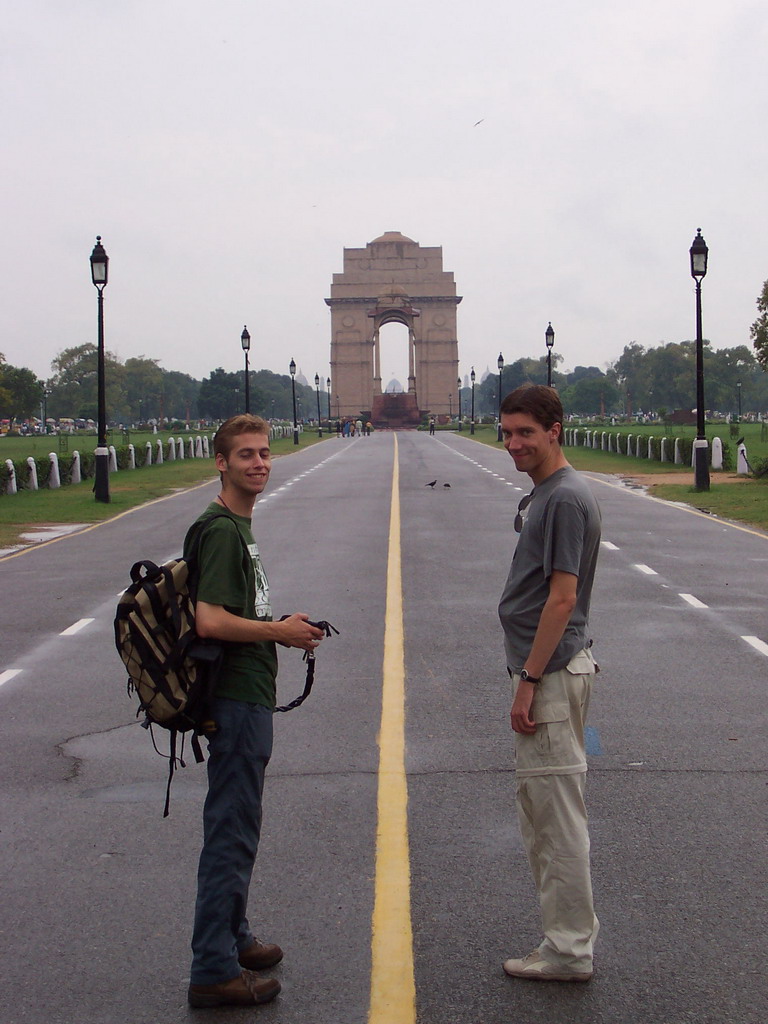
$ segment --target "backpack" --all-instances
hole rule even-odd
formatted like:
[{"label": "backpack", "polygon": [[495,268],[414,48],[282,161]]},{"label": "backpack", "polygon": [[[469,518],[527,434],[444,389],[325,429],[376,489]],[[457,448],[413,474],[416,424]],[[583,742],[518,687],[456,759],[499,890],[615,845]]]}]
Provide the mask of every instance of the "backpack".
[{"label": "backpack", "polygon": [[[195,631],[194,610],[197,590],[198,554],[203,531],[214,518],[233,518],[223,511],[193,524],[187,536],[189,556],[173,559],[161,565],[148,560],[137,561],[130,570],[131,583],[119,599],[114,622],[115,645],[128,674],[127,693],[139,697],[137,717],[144,713],[142,726],[150,731],[155,751],[170,760],[163,817],[168,817],[171,784],[176,766],[184,767],[183,750],[185,734],[191,732],[191,746],[197,763],[204,760],[199,738],[217,731],[209,710],[224,654],[224,645],[214,640],[199,638]],[[303,693],[287,705],[274,708],[278,712],[285,712],[299,706],[310,693],[314,679],[315,655],[304,651],[307,670]],[[153,731],[154,724],[169,731],[169,755],[164,755],[158,750]],[[311,622],[328,636],[339,632],[329,622]],[[246,559],[251,557],[242,535],[237,530]],[[177,757],[177,739],[182,734],[181,751]]]},{"label": "backpack", "polygon": [[[196,593],[197,558],[202,534],[211,519],[231,516],[222,513],[193,525],[189,558],[177,558],[160,565],[148,560],[137,561],[130,570],[131,583],[119,599],[114,622],[115,645],[128,674],[127,692],[139,698],[138,716],[144,714],[142,725],[150,731],[155,750],[159,753],[152,728],[155,724],[169,731],[169,771],[164,817],[169,813],[170,786],[177,762],[183,768],[183,735],[191,731],[191,744],[197,763],[204,760],[198,737],[216,730],[209,709],[223,655],[223,644],[199,638],[195,631],[194,608]],[[177,757],[177,738],[180,733],[182,737],[181,753]]]}]

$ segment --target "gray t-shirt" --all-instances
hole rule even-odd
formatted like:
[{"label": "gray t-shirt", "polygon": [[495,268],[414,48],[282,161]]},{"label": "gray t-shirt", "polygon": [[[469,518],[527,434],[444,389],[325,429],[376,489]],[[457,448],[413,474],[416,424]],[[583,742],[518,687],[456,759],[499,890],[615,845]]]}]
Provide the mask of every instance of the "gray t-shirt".
[{"label": "gray t-shirt", "polygon": [[499,606],[499,615],[504,632],[507,666],[512,673],[519,673],[530,651],[544,605],[549,595],[549,581],[553,571],[562,571],[578,576],[576,606],[559,644],[545,670],[550,673],[566,666],[573,655],[586,646],[590,600],[600,540],[601,517],[598,504],[586,482],[571,466],[556,471],[534,489]]}]

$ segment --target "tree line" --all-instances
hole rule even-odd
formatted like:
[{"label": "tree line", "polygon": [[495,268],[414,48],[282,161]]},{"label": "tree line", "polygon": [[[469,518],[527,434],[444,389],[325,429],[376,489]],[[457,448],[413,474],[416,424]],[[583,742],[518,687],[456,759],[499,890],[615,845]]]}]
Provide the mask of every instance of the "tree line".
[{"label": "tree line", "polygon": [[[625,346],[620,357],[604,369],[594,366],[579,366],[567,373],[557,369],[563,357],[552,352],[552,379],[567,414],[590,416],[624,416],[642,413],[660,414],[695,407],[696,343],[689,340],[646,348],[634,341]],[[140,356],[122,361],[113,353],[105,352],[106,404],[110,423],[121,424],[199,420],[218,421],[245,409],[244,371],[229,372],[217,367],[202,382],[183,372],[164,370],[158,360]],[[0,419],[19,423],[41,414],[54,419],[97,420],[97,347],[91,343],[65,349],[53,360],[51,378],[42,381],[29,368],[10,366],[0,352]],[[768,402],[768,280],[757,300],[759,316],[750,329],[754,352],[746,345],[713,350],[709,341],[704,341],[703,354],[706,405],[709,413],[767,412]],[[249,373],[250,410],[266,418],[293,420],[292,378],[263,369]],[[522,357],[502,368],[501,395],[525,383],[547,383],[547,358]],[[499,375],[491,373],[475,386],[475,417],[495,415],[499,400]],[[317,415],[317,394],[314,388],[295,381],[298,419],[314,419]],[[461,412],[465,417],[471,414],[472,388],[465,386],[460,390]],[[328,395],[320,391],[320,414],[324,419],[328,414]],[[452,410],[457,414],[460,406],[457,400]]]},{"label": "tree line", "polygon": [[[696,354],[693,340],[647,348],[635,342],[626,345],[621,356],[605,370],[595,366],[577,366],[572,372],[564,373],[553,367],[552,384],[557,388],[566,414],[585,416],[630,416],[642,413],[662,416],[675,410],[690,410],[696,406]],[[763,362],[745,345],[713,351],[709,341],[703,341],[703,364],[706,408],[710,415],[768,411],[768,376]],[[547,361],[545,356],[538,359],[522,358],[502,369],[502,396],[524,383],[547,384]],[[498,411],[499,374],[489,374],[475,389],[475,415],[492,415]],[[464,387],[462,391],[462,414],[469,414],[472,388]],[[561,358],[553,354],[553,364],[561,362]]]},{"label": "tree line", "polygon": [[[221,420],[245,409],[244,371],[230,373],[218,367],[203,381],[181,372],[162,369],[158,360],[140,356],[122,361],[113,353],[105,351],[105,391],[108,420],[115,425],[196,420]],[[98,401],[97,347],[91,343],[63,350],[53,361],[51,378],[41,381],[30,369],[14,367],[0,353],[0,419],[20,423],[44,413],[46,419],[96,420]],[[294,414],[291,376],[275,374],[267,369],[249,373],[249,405],[252,412],[272,418],[292,420]],[[315,389],[296,381],[297,417],[310,419],[318,415]],[[327,416],[327,396],[321,392],[321,414]]]}]

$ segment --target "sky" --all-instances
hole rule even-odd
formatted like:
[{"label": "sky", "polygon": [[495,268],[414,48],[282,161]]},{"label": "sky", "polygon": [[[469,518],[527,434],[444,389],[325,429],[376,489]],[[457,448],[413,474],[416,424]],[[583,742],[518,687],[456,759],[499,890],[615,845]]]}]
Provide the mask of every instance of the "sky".
[{"label": "sky", "polygon": [[[768,8],[762,0],[650,0],[632,5],[615,0],[473,0],[390,0],[382,5],[350,0],[106,0],[4,0],[0,51],[3,200],[0,347],[8,362],[48,378],[52,360],[64,349],[97,340],[97,299],[88,260],[98,233],[111,260],[105,302],[105,346],[121,358],[144,356],[201,379],[216,367],[243,369],[240,333],[246,323],[251,336],[250,368],[286,373],[292,357],[307,378],[330,374],[330,283],[343,268],[343,249],[361,247],[386,231],[398,231],[426,246],[440,246],[457,283],[460,372],[545,353],[544,331],[551,320],[561,369],[593,364],[605,369],[631,341],[648,347],[695,338],[695,292],[687,253],[699,226],[711,250],[703,287],[703,333],[717,349],[748,343],[757,298],[768,275],[768,74]],[[407,377],[405,336],[395,334],[383,350],[382,375]]]}]

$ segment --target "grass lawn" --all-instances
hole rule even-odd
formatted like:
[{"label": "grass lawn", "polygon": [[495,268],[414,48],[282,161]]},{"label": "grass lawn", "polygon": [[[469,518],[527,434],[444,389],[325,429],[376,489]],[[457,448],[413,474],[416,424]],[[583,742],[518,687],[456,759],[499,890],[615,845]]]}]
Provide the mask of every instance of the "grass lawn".
[{"label": "grass lawn", "polygon": [[[567,459],[578,470],[626,476],[664,475],[666,479],[662,483],[649,485],[650,494],[666,500],[681,502],[722,517],[756,526],[768,531],[768,482],[763,480],[743,479],[730,481],[727,474],[711,473],[711,491],[698,493],[691,485],[691,468],[647,459],[641,459],[584,447],[565,447],[564,451]],[[474,440],[500,449],[504,446],[496,440],[496,426],[476,427]],[[677,474],[682,478],[680,484],[670,483],[668,477]],[[744,424],[745,428],[751,426],[759,439],[760,424]],[[760,446],[756,444],[755,449],[758,455]]]},{"label": "grass lawn", "polygon": [[[14,495],[0,495],[0,549],[23,543],[18,536],[37,526],[52,524],[92,523],[104,520],[150,500],[215,479],[217,475],[212,459],[186,459],[110,474],[110,503],[96,503],[93,493],[93,480],[57,489],[24,490]],[[292,437],[274,440],[271,444],[273,455],[280,457],[320,441],[316,432],[306,431],[300,435],[299,449],[294,445]],[[36,438],[37,442],[50,441],[56,438]],[[26,441],[30,439],[20,438],[9,441]],[[26,455],[36,454],[27,449]],[[0,457],[5,449],[0,446]],[[49,444],[45,450],[53,450]]]}]

